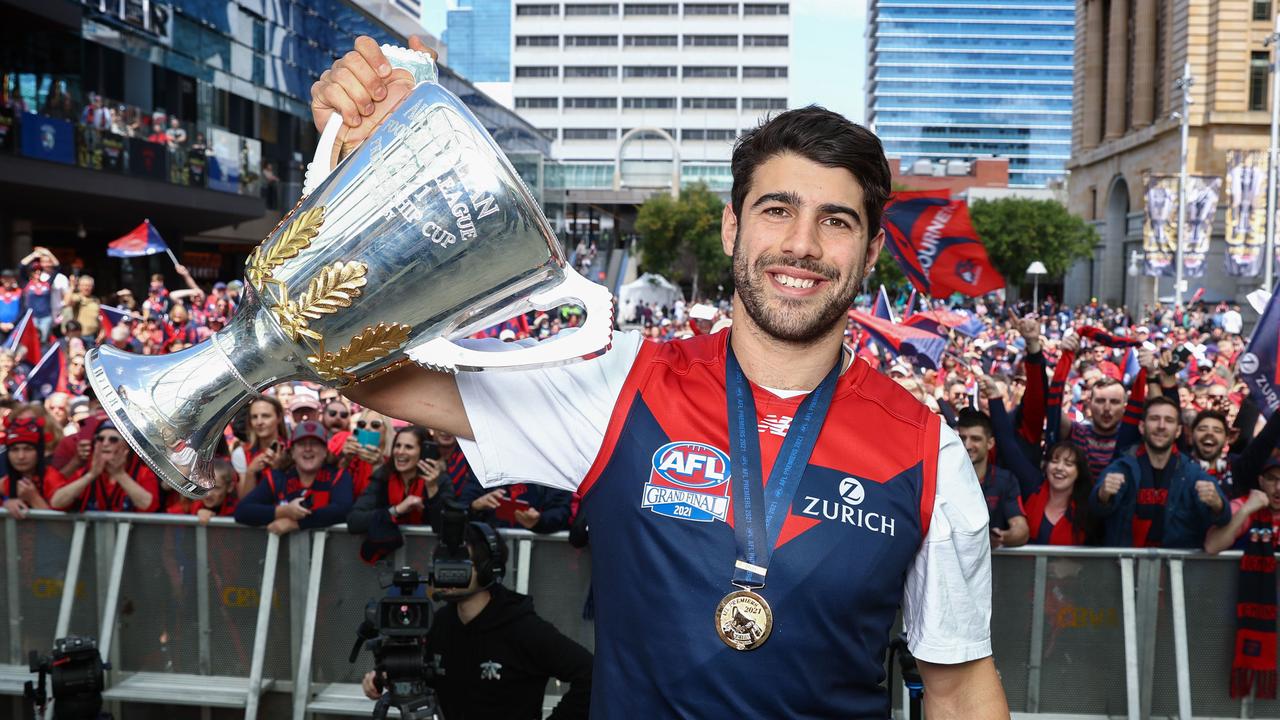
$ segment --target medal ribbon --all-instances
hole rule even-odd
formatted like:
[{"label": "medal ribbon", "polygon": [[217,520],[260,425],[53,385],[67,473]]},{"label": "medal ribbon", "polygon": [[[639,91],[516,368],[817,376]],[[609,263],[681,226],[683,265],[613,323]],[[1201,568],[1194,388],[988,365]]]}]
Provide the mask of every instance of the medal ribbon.
[{"label": "medal ribbon", "polygon": [[781,527],[813,450],[830,405],[843,363],[844,353],[824,379],[802,402],[791,424],[770,474],[768,485],[764,487],[755,405],[750,384],[737,361],[731,346],[727,342],[726,374],[727,416],[731,450],[731,476],[734,483],[733,492],[734,530],[737,552],[732,584],[745,589],[763,586],[766,573]]}]

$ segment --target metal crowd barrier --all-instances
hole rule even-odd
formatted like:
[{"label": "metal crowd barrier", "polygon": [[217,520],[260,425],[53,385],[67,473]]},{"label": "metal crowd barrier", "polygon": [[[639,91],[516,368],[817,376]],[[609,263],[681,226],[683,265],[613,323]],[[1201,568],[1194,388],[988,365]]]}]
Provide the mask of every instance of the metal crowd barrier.
[{"label": "metal crowd barrier", "polygon": [[[376,569],[358,559],[360,540],[341,527],[279,537],[220,518],[203,527],[189,516],[124,514],[68,515],[38,510],[21,522],[0,512],[1,610],[8,619],[0,628],[0,695],[20,696],[28,673],[26,651],[49,652],[54,638],[70,634],[93,635],[111,664],[104,696],[116,709],[132,704],[197,706],[206,718],[218,707],[246,718],[368,716],[373,704],[362,697],[357,683],[373,661],[367,652],[353,665],[346,660],[367,601],[380,594]],[[1225,718],[1280,717],[1280,701],[1228,697],[1228,676],[1233,648],[1238,551],[1215,557],[1180,551],[1029,547],[995,553],[992,632],[995,659],[1014,717],[1061,718]],[[590,649],[594,630],[582,616],[590,575],[589,553],[568,546],[564,535],[540,536],[523,531],[504,532],[512,552],[505,584],[534,598],[539,614]],[[394,560],[426,571],[435,538],[424,528],[406,528],[406,543]],[[553,704],[562,690],[552,682],[547,705]]]}]

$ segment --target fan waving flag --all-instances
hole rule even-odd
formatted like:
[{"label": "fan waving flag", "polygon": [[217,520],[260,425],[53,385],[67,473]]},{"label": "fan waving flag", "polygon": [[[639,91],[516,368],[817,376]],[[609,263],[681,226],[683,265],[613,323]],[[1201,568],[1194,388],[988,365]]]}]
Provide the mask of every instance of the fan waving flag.
[{"label": "fan waving flag", "polygon": [[65,359],[60,344],[55,342],[26,377],[25,381],[15,390],[15,396],[20,397],[23,402],[32,402],[42,400],[54,392],[67,392],[67,371]]},{"label": "fan waving flag", "polygon": [[902,355],[915,356],[920,365],[928,369],[937,369],[947,344],[946,339],[920,328],[893,323],[870,314],[857,311],[850,311],[849,316],[862,327],[871,338],[879,345],[894,355]]},{"label": "fan waving flag", "polygon": [[145,221],[125,235],[109,243],[107,253],[109,257],[128,258],[147,256],[163,252],[169,252],[169,248],[149,220]]},{"label": "fan waving flag", "polygon": [[971,223],[966,202],[950,199],[948,190],[895,193],[884,210],[883,223],[887,238],[886,246],[915,288],[931,297],[944,297],[957,292],[969,296],[978,296],[1003,288],[1006,282],[991,262]]},{"label": "fan waving flag", "polygon": [[28,309],[9,337],[6,348],[12,352],[17,352],[19,348],[26,348],[26,354],[22,357],[29,363],[36,362],[37,358],[41,357],[41,346],[39,330],[33,320],[33,311]]}]

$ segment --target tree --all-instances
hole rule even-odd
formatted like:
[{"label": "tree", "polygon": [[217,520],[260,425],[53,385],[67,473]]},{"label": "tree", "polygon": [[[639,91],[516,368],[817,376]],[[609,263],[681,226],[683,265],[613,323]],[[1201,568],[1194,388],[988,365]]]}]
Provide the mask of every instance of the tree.
[{"label": "tree", "polygon": [[1090,255],[1099,239],[1093,227],[1068,212],[1065,206],[1055,200],[1038,200],[1012,197],[988,201],[980,200],[971,202],[969,208],[973,226],[996,267],[1011,284],[1021,284],[1027,267],[1037,259],[1045,264],[1049,278],[1062,277],[1075,261]]},{"label": "tree", "polygon": [[724,202],[703,184],[699,183],[684,188],[677,199],[664,192],[650,197],[639,209],[635,227],[640,236],[641,270],[662,274],[674,282],[692,285],[692,299],[697,300],[700,286],[712,287],[718,284],[729,285],[731,281],[731,259],[723,253],[720,231]]}]

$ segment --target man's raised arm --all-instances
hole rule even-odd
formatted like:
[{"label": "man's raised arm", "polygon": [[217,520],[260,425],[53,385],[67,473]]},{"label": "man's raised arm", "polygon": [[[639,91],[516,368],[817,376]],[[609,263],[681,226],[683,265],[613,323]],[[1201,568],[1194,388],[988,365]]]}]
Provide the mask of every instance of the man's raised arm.
[{"label": "man's raised arm", "polygon": [[427,370],[415,365],[408,365],[347,388],[343,394],[353,401],[388,416],[407,421],[420,426],[440,430],[468,440],[474,439],[474,434],[464,408],[455,377],[441,372]]}]

